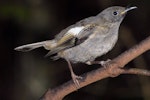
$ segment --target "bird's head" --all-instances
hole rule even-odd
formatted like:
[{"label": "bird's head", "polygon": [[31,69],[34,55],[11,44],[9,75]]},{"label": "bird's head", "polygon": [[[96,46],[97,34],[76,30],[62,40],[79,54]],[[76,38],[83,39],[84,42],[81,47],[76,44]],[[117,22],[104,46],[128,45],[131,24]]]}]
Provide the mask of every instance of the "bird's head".
[{"label": "bird's head", "polygon": [[116,6],[112,6],[114,7],[110,7],[102,11],[98,16],[105,20],[105,21],[110,22],[117,22],[121,23],[125,16],[128,11],[138,8],[136,6],[130,7],[126,7]]}]

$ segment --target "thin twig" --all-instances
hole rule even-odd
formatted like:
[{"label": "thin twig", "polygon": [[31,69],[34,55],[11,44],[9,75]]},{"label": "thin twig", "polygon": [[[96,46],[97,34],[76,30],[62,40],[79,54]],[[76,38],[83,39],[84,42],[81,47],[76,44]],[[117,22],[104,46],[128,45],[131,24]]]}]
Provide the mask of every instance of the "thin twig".
[{"label": "thin twig", "polygon": [[121,75],[122,74],[132,74],[141,75],[150,76],[150,71],[143,69],[133,68],[129,68],[131,69],[122,69]]}]

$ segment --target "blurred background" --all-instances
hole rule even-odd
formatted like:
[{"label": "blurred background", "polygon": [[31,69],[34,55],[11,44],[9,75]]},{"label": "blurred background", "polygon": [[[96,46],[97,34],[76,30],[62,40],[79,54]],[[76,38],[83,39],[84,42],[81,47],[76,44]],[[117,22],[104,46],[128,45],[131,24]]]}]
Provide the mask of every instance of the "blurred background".
[{"label": "blurred background", "polygon": [[[51,39],[58,33],[63,29],[72,24],[84,18],[91,16],[95,16],[104,9],[111,6],[117,5],[122,6],[132,5],[139,7],[136,10],[130,11],[122,23],[120,28],[119,35],[119,39],[113,50],[104,56],[101,57],[97,60],[104,60],[111,59],[117,56],[123,52],[141,41],[150,35],[150,0],[0,0],[0,63],[0,100],[37,100],[46,92],[48,88],[53,88],[58,86],[71,79],[69,69],[66,62],[62,59],[57,61],[53,61],[49,58],[44,58],[44,55],[48,52],[42,48],[26,53],[14,51],[15,47],[25,44]],[[92,84],[81,89],[65,97],[64,100],[115,100],[150,100],[150,78],[145,76],[131,75],[121,75],[115,78],[107,78]],[[130,68],[136,67],[150,70],[150,52],[146,52],[131,62],[125,67]],[[96,65],[88,66],[84,64],[74,64],[74,71],[79,75],[88,71],[93,70],[100,66]]]}]

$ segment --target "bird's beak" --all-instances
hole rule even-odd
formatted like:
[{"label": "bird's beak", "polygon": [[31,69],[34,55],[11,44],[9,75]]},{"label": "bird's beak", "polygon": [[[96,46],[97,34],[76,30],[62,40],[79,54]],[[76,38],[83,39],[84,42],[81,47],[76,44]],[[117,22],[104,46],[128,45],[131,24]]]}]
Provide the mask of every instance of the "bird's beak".
[{"label": "bird's beak", "polygon": [[128,11],[138,8],[135,6],[131,7],[127,7],[123,12],[122,10],[121,15],[123,15],[127,13]]}]

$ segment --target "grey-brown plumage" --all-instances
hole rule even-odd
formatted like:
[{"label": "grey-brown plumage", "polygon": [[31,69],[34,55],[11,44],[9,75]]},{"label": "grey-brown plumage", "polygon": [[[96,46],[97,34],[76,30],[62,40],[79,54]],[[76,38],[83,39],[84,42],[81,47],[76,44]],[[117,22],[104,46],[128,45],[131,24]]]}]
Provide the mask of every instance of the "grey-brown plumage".
[{"label": "grey-brown plumage", "polygon": [[104,10],[96,16],[90,17],[82,20],[73,25],[70,26],[63,30],[57,35],[55,37],[53,40],[50,40],[36,43],[25,45],[15,48],[15,50],[22,51],[29,51],[39,47],[43,47],[48,50],[50,50],[48,54],[45,56],[50,56],[57,53],[57,54],[54,58],[54,59],[63,58],[67,60],[71,74],[73,80],[77,87],[79,84],[77,78],[81,78],[77,76],[76,76],[73,71],[70,62],[77,63],[79,62],[84,63],[88,63],[93,61],[98,57],[105,54],[112,49],[117,41],[118,37],[118,33],[119,27],[123,19],[128,11],[137,8],[135,7],[128,7],[128,8],[117,6],[112,6],[114,7],[110,7]]}]

